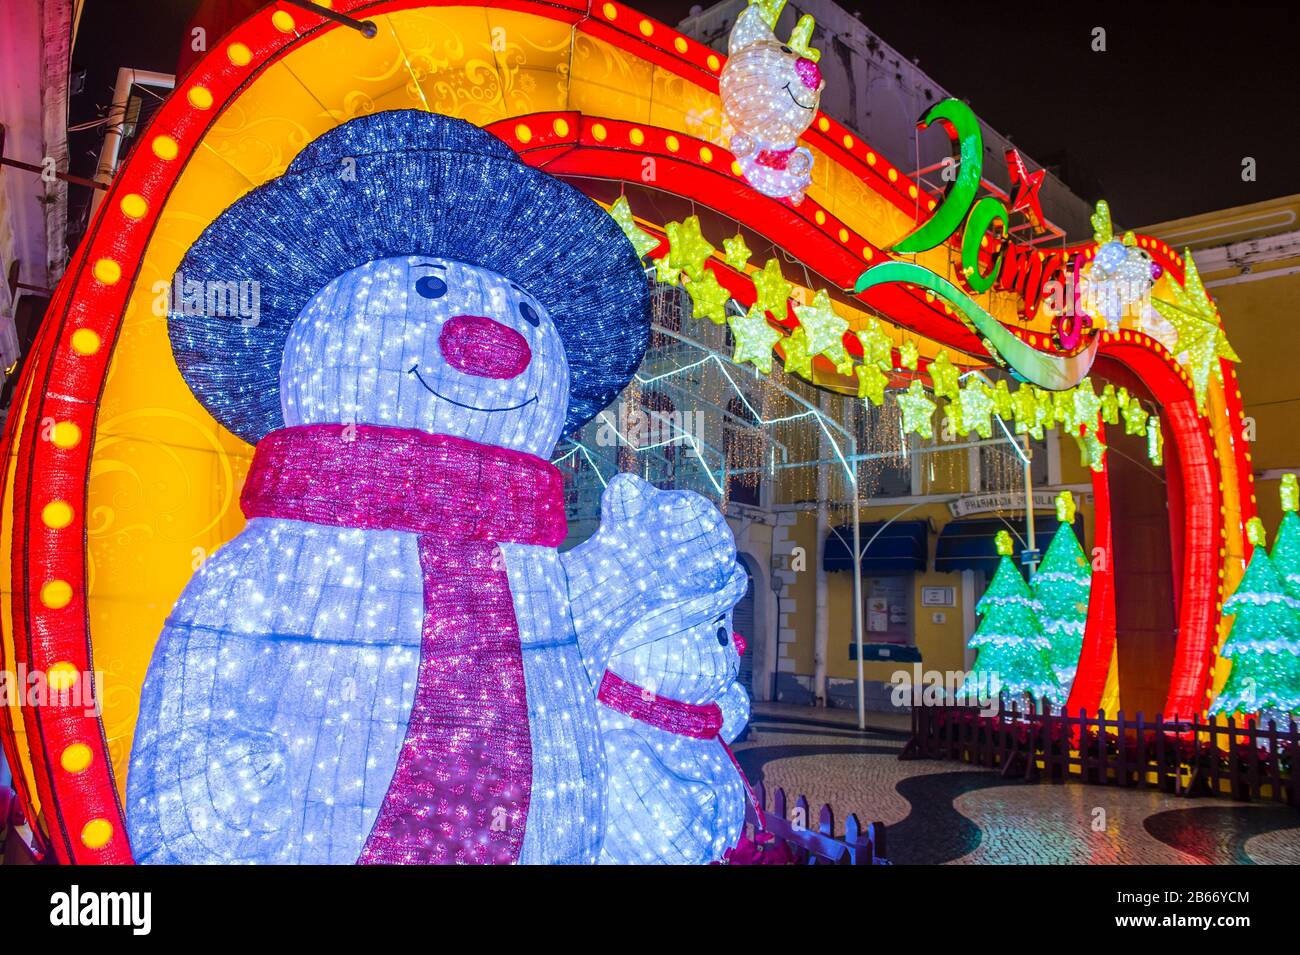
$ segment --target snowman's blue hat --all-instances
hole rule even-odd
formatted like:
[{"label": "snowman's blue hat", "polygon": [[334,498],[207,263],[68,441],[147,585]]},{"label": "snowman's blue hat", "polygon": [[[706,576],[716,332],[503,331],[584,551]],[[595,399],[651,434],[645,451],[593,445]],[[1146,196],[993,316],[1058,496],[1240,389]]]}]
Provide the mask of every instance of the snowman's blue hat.
[{"label": "snowman's blue hat", "polygon": [[[649,288],[640,259],[616,222],[594,202],[568,184],[524,164],[505,143],[468,122],[422,111],[400,110],[367,115],[337,127],[309,144],[282,174],[238,200],[209,225],[183,258],[175,287],[226,289],[217,308],[211,295],[200,308],[173,301],[168,331],[177,365],[196,398],[229,430],[252,443],[283,424],[279,391],[281,356],[291,324],[315,293],[339,275],[374,259],[410,254],[452,259],[490,269],[516,282],[547,307],[565,346],[572,381],[565,433],[574,432],[608,404],[631,379],[643,357],[649,337]],[[257,281],[259,312],[254,320],[236,306],[238,282]]]}]

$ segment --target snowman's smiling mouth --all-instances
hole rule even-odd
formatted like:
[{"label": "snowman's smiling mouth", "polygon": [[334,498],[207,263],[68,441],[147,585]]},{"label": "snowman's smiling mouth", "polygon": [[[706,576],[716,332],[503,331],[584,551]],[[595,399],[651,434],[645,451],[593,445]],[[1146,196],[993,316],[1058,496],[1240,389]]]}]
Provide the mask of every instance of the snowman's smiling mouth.
[{"label": "snowman's smiling mouth", "polygon": [[501,412],[519,410],[537,401],[537,396],[533,395],[519,404],[501,407],[481,407],[460,402],[440,393],[430,386],[422,377],[419,372],[417,363],[408,370],[408,374],[413,374],[423,387],[436,397],[462,408],[483,412]]},{"label": "snowman's smiling mouth", "polygon": [[807,111],[812,111],[816,107],[813,105],[806,105],[797,98],[791,88],[791,84],[789,82],[783,87],[793,102],[801,108]]}]

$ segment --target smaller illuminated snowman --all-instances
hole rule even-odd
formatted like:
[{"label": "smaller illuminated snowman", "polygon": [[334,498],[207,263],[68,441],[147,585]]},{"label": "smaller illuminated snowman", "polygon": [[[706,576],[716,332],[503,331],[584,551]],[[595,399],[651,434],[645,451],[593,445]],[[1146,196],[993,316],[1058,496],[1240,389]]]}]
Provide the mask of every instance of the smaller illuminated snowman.
[{"label": "smaller illuminated snowman", "polygon": [[[732,608],[747,589],[746,573],[734,560],[734,545],[728,540],[730,574],[721,588],[698,576],[681,588],[680,599],[657,606],[634,621],[613,644],[597,692],[597,711],[608,770],[605,835],[600,860],[604,864],[700,864],[718,860],[738,839],[745,816],[746,784],[727,747],[748,722],[749,696],[736,679],[745,644],[732,631]],[[660,491],[620,475],[626,487],[610,489],[627,500],[625,520],[633,528],[655,524],[646,515],[656,510],[688,508],[694,495]],[[609,535],[619,535],[619,519],[606,508],[602,516],[603,552],[610,553]]]},{"label": "smaller illuminated snowman", "polygon": [[787,45],[780,41],[773,30],[786,0],[752,0],[738,18],[729,39],[729,59],[720,76],[720,90],[725,116],[735,130],[729,145],[747,181],[765,195],[787,199],[798,206],[811,179],[813,155],[797,141],[815,118],[824,81],[817,63],[821,54],[807,45],[815,22],[809,14],[800,18]]}]

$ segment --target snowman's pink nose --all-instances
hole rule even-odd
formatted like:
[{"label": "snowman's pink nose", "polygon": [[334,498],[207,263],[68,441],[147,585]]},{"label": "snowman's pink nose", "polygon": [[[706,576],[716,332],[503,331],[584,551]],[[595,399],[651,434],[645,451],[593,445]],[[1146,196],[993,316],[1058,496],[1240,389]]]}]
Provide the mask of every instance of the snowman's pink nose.
[{"label": "snowman's pink nose", "polygon": [[808,89],[816,90],[821,86],[822,76],[819,68],[813,60],[802,57],[796,60],[795,69],[802,82]]},{"label": "snowman's pink nose", "polygon": [[518,331],[484,316],[470,315],[458,315],[451,318],[443,325],[439,338],[439,347],[445,359],[453,368],[466,374],[495,379],[508,379],[516,377],[528,367],[532,356],[527,340]]}]

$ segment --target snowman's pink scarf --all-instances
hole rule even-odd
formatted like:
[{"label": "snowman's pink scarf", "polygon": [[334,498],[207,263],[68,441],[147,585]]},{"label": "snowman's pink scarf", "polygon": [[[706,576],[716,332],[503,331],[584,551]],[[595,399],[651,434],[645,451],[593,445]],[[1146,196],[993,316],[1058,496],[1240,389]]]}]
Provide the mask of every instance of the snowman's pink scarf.
[{"label": "snowman's pink scarf", "polygon": [[561,474],[549,462],[523,453],[412,430],[365,425],[309,425],[272,431],[258,445],[240,503],[246,516],[283,518],[339,527],[403,531],[418,534],[425,610],[418,678],[406,738],[389,788],[359,860],[363,863],[510,863],[519,859],[531,795],[532,756],[520,637],[499,542],[557,546],[566,535]]}]

